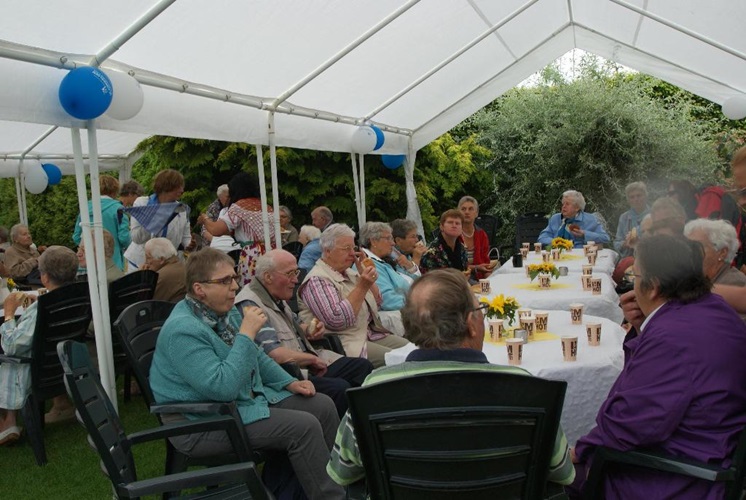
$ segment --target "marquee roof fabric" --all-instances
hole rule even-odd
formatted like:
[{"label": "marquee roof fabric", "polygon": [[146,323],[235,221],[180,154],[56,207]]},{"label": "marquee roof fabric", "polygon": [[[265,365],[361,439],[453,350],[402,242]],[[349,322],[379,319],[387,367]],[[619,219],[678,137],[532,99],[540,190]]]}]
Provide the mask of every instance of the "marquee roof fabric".
[{"label": "marquee roof fabric", "polygon": [[[56,97],[60,81],[75,64],[89,64],[97,54],[104,68],[127,69],[144,86],[144,109],[131,120],[117,121],[104,115],[97,121],[102,169],[123,164],[140,140],[154,134],[268,144],[268,113],[274,109],[276,145],[348,152],[351,134],[357,124],[374,123],[386,131],[386,142],[380,153],[406,153],[410,141],[416,151],[536,71],[576,47],[665,80],[721,104],[728,97],[746,94],[746,39],[741,35],[746,6],[744,0],[410,0],[219,0],[94,0],[0,0],[0,176],[16,176],[19,155],[27,150],[30,158],[60,158],[55,162],[72,173],[72,152],[68,127],[84,125],[65,114]],[[62,127],[35,145],[51,125]]]}]

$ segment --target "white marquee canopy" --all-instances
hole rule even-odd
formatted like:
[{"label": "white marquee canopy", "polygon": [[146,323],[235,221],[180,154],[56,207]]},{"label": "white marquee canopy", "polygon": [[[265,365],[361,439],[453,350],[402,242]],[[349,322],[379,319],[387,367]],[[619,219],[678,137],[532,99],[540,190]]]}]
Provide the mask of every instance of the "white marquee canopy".
[{"label": "white marquee canopy", "polygon": [[133,161],[132,150],[141,139],[154,134],[270,145],[348,152],[354,128],[370,122],[385,131],[386,141],[379,153],[406,153],[408,217],[418,218],[412,173],[416,151],[524,79],[575,47],[665,80],[720,104],[735,96],[746,97],[746,40],[742,33],[746,12],[745,0],[359,0],[0,0],[0,177],[19,177],[21,161],[51,160],[68,173],[84,171],[80,160],[75,166],[70,128],[87,126],[65,114],[57,99],[58,86],[68,70],[83,64],[130,72],[144,87],[144,107],[134,118],[120,122],[105,115],[96,120],[99,167],[126,169]]}]

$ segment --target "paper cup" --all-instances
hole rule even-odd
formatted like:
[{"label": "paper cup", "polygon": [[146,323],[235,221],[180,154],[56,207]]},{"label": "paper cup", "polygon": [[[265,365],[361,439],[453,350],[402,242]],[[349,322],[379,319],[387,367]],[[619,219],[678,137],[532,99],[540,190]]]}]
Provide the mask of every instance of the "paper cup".
[{"label": "paper cup", "polygon": [[489,294],[491,289],[489,279],[480,279],[479,282],[482,295],[483,294]]},{"label": "paper cup", "polygon": [[550,254],[546,251],[542,251],[541,253],[542,261],[545,262],[550,262]]},{"label": "paper cup", "polygon": [[523,317],[533,316],[532,315],[532,310],[528,308],[520,308],[515,312],[517,312],[517,316],[519,319]]},{"label": "paper cup", "polygon": [[542,248],[542,247],[541,243],[534,243],[534,252],[537,254],[541,254]]},{"label": "paper cup", "polygon": [[590,245],[586,244],[583,246],[584,255],[587,256],[591,247]]},{"label": "paper cup", "polygon": [[582,275],[588,275],[588,276],[592,275],[593,270],[593,266],[590,264],[583,264],[582,267]]},{"label": "paper cup", "polygon": [[503,334],[504,325],[502,320],[491,320],[487,323],[489,323],[489,330],[491,341],[498,342]]},{"label": "paper cup", "polygon": [[586,323],[586,330],[588,342],[589,346],[599,346],[601,338],[601,323]]},{"label": "paper cup", "polygon": [[522,248],[524,248],[528,250],[530,249],[530,243],[528,242],[523,242],[522,244]]},{"label": "paper cup", "polygon": [[583,311],[584,305],[579,303],[575,303],[569,305],[571,316],[572,324],[578,325],[582,324]]},{"label": "paper cup", "polygon": [[592,277],[590,281],[591,282],[591,286],[592,294],[595,295],[601,295],[602,291],[602,279],[600,278],[594,278]]},{"label": "paper cup", "polygon": [[550,289],[551,287],[551,277],[547,275],[539,275],[538,278],[539,288],[544,289]]},{"label": "paper cup", "polygon": [[526,330],[528,339],[530,340],[533,339],[536,328],[536,318],[533,316],[527,316],[520,319],[520,324],[521,328]]},{"label": "paper cup", "polygon": [[589,253],[587,256],[588,262],[591,266],[595,265],[596,261],[596,253]]},{"label": "paper cup", "polygon": [[513,331],[514,338],[521,340],[525,344],[528,340],[528,333],[525,329],[519,328]]},{"label": "paper cup", "polygon": [[529,251],[530,250],[526,247],[524,247],[520,249],[520,252],[523,259],[526,259],[528,255]]},{"label": "paper cup", "polygon": [[592,290],[591,283],[592,276],[590,275],[581,275],[581,281],[582,287],[584,291],[590,291]]},{"label": "paper cup", "polygon": [[558,267],[559,275],[562,276],[566,276],[569,274],[569,270],[567,266],[560,266]]},{"label": "paper cup", "polygon": [[592,240],[588,240],[586,243],[590,246],[596,247],[595,246],[595,241]]},{"label": "paper cup", "polygon": [[561,339],[562,350],[564,361],[577,361],[578,336],[562,336]]},{"label": "paper cup", "polygon": [[558,261],[559,259],[560,261],[560,250],[555,248],[551,250],[552,260]]},{"label": "paper cup", "polygon": [[522,361],[522,356],[523,342],[521,339],[513,338],[511,339],[506,339],[506,345],[509,365],[520,365]]},{"label": "paper cup", "polygon": [[548,326],[548,311],[538,311],[535,313],[536,323],[536,332],[547,332]]},{"label": "paper cup", "polygon": [[40,296],[45,294],[48,292],[47,288],[38,288],[37,290],[37,294]]}]

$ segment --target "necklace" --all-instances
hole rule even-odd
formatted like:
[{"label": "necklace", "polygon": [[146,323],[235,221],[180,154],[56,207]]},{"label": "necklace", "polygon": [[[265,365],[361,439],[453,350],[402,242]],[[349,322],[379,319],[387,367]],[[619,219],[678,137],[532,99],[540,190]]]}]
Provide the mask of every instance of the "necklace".
[{"label": "necklace", "polygon": [[462,231],[462,235],[466,238],[473,238],[475,233],[475,228],[471,231],[473,232],[469,235],[465,232]]}]

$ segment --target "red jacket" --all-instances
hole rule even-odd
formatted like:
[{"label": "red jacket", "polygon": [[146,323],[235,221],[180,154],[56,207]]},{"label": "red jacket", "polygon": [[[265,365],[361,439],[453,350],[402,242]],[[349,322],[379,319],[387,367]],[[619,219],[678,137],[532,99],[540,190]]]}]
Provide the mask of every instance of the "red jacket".
[{"label": "red jacket", "polygon": [[[485,265],[490,263],[489,252],[489,241],[487,233],[482,229],[475,225],[474,240],[474,247],[473,260],[468,263],[473,266],[480,265]],[[477,272],[477,278],[479,279],[484,278],[485,273]],[[464,243],[463,235],[460,239]]]}]

